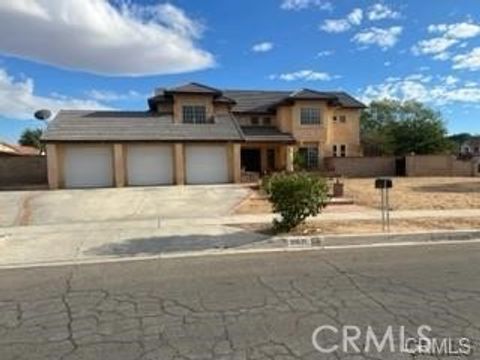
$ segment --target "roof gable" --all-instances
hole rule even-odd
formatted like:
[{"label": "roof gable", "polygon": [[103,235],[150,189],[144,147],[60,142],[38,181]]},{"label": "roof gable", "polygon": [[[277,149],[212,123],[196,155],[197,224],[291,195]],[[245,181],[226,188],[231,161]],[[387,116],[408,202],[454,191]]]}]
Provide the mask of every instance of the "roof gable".
[{"label": "roof gable", "polygon": [[223,91],[198,83],[193,82],[165,90],[165,92],[170,93],[189,93],[202,94],[221,95]]},{"label": "roof gable", "polygon": [[335,100],[336,96],[335,95],[331,93],[321,92],[309,89],[301,89],[290,94],[289,98],[294,99],[304,99],[313,100],[317,99],[322,100]]}]

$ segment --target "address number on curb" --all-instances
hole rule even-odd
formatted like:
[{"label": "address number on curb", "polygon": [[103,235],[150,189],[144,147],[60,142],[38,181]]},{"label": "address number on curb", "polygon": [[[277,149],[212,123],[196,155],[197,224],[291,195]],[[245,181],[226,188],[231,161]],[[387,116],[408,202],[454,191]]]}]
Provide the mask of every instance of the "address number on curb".
[{"label": "address number on curb", "polygon": [[288,247],[303,247],[307,248],[314,247],[318,247],[322,246],[323,241],[323,237],[297,237],[293,238],[286,238],[285,240],[287,244]]}]

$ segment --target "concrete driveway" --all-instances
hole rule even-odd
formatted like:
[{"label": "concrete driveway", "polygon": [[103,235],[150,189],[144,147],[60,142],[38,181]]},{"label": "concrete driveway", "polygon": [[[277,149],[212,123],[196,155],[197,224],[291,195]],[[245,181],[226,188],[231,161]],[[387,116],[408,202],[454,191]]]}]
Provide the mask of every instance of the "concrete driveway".
[{"label": "concrete driveway", "polygon": [[15,226],[58,224],[68,224],[72,223],[133,220],[158,218],[162,219],[183,218],[214,217],[227,215],[250,193],[248,188],[236,185],[214,185],[206,186],[137,187],[133,188],[43,191],[10,191],[0,192],[0,227]]}]

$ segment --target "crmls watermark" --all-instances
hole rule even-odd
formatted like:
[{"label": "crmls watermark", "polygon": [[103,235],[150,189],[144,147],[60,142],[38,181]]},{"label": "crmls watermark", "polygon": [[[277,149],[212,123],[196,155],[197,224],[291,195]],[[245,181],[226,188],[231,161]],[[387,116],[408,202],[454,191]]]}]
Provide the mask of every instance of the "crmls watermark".
[{"label": "crmls watermark", "polygon": [[[316,328],[312,335],[312,343],[316,350],[322,353],[332,353],[341,351],[345,353],[368,353],[375,352],[406,353],[414,355],[461,356],[467,356],[472,354],[473,348],[470,339],[464,337],[460,338],[437,338],[430,335],[432,328],[427,325],[422,325],[418,327],[416,333],[418,337],[411,337],[407,336],[405,326],[400,326],[396,328],[389,326],[381,333],[375,331],[370,325],[363,329],[357,326],[351,325],[346,325],[339,329],[330,325],[324,325]],[[339,340],[333,344],[330,342],[327,344],[321,342],[321,338],[335,336]],[[394,329],[398,330],[394,335]]]}]

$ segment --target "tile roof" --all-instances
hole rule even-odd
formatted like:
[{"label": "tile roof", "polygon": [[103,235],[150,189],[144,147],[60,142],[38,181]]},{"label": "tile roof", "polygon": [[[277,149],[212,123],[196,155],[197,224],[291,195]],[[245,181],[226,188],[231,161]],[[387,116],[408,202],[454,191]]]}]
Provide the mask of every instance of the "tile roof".
[{"label": "tile roof", "polygon": [[235,100],[236,104],[233,108],[233,112],[244,112],[259,113],[272,112],[276,105],[284,101],[292,100],[319,99],[333,101],[344,107],[351,108],[365,108],[366,106],[345,92],[323,92],[307,89],[303,89],[295,92],[289,91],[269,91],[247,90],[227,90],[223,91],[223,95]]},{"label": "tile roof", "polygon": [[174,123],[172,114],[157,114],[149,112],[103,111],[60,111],[57,115],[49,124],[41,140],[48,141],[171,141],[181,141],[185,140],[198,141],[243,141],[243,135],[235,119],[230,115],[215,116],[214,123],[204,124],[192,124]]},{"label": "tile roof", "polygon": [[226,90],[222,93],[229,98],[233,99],[237,103],[233,108],[233,112],[251,112],[253,113],[258,112],[262,113],[271,111],[272,106],[278,103],[287,97],[291,93],[284,91],[278,91],[234,90]]},{"label": "tile roof", "polygon": [[282,132],[277,128],[273,126],[242,126],[241,128],[247,142],[295,142],[295,138],[291,134]]},{"label": "tile roof", "polygon": [[26,156],[39,155],[40,153],[39,149],[36,148],[31,146],[25,146],[13,144],[11,144],[4,142],[0,142],[0,153],[4,154],[20,156]]},{"label": "tile roof", "polygon": [[193,93],[206,94],[221,95],[222,91],[218,89],[213,88],[209,86],[198,83],[193,82],[187,84],[172,88],[171,88],[164,90],[164,92],[171,93]]},{"label": "tile roof", "polygon": [[155,103],[172,102],[172,94],[177,93],[186,93],[214,95],[214,101],[219,102],[228,102],[234,104],[233,111],[238,112],[263,113],[272,112],[279,103],[286,102],[290,100],[315,99],[331,101],[332,103],[351,108],[365,108],[366,106],[345,92],[331,91],[320,91],[309,89],[302,89],[294,91],[236,90],[221,90],[197,83],[190,83],[177,87],[168,89],[164,88],[159,88],[155,90],[155,95],[148,100],[150,109],[155,109]]}]

